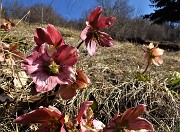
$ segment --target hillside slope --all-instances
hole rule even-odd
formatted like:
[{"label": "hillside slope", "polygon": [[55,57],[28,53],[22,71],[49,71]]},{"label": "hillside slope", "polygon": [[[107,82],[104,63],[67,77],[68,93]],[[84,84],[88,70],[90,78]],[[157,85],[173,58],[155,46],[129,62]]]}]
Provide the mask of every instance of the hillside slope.
[{"label": "hillside slope", "polygon": [[[64,111],[73,115],[79,106],[80,102],[94,98],[102,107],[99,112],[98,119],[103,119],[103,123],[107,123],[117,111],[121,113],[127,108],[136,106],[138,104],[143,103],[147,105],[147,112],[143,115],[154,124],[156,131],[161,132],[176,131],[180,129],[178,125],[179,123],[179,93],[180,85],[171,85],[171,81],[174,79],[173,72],[180,72],[180,51],[176,52],[171,52],[165,51],[163,56],[164,64],[158,67],[151,66],[146,74],[150,80],[145,81],[137,79],[137,73],[142,72],[146,66],[144,59],[144,53],[142,49],[142,45],[137,45],[126,42],[118,42],[114,41],[114,47],[108,48],[98,47],[97,53],[92,58],[88,55],[84,44],[81,46],[79,52],[79,61],[75,67],[84,71],[90,79],[92,84],[87,89],[78,92],[76,96],[72,100],[64,101],[59,97],[51,104]],[[17,100],[25,100],[33,97],[30,93],[31,81],[29,78],[29,83],[26,87],[20,88],[16,88],[13,83],[13,78],[4,70],[8,68],[1,64],[1,82],[0,87],[8,91],[10,96],[17,101],[10,105],[7,111],[3,104],[0,105],[0,130],[7,132],[20,131],[24,130],[28,131],[32,131],[36,129],[38,125],[32,125],[29,127],[21,127],[12,123],[13,119],[15,119],[17,114],[25,113],[31,109],[30,105],[20,113],[18,113],[22,106],[17,107],[18,103]],[[3,38],[4,41],[19,43],[22,51],[27,55],[30,53],[34,45],[33,34],[38,25],[29,25],[26,23],[22,23],[18,25]],[[77,46],[79,42],[79,37],[80,31],[58,27],[59,30],[64,38],[66,43],[75,46]],[[16,72],[21,69],[17,66],[13,72]],[[1,32],[1,36],[5,33]]]}]

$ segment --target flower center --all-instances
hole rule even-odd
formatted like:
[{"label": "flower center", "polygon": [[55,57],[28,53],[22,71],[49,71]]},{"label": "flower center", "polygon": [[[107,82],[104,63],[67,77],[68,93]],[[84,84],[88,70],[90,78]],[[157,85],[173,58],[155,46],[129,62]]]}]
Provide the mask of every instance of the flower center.
[{"label": "flower center", "polygon": [[51,61],[49,66],[50,72],[51,73],[56,74],[60,73],[59,72],[60,65],[57,64],[53,61]]},{"label": "flower center", "polygon": [[149,55],[150,59],[154,59],[155,57],[151,51],[150,52],[150,57]]}]

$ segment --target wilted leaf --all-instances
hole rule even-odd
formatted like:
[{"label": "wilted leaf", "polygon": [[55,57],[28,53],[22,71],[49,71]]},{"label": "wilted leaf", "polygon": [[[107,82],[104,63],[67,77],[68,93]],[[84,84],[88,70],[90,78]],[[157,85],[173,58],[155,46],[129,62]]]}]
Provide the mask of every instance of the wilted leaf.
[{"label": "wilted leaf", "polygon": [[3,68],[2,70],[3,74],[7,76],[11,76],[11,78],[13,74],[11,69],[9,68]]},{"label": "wilted leaf", "polygon": [[7,101],[12,102],[13,100],[10,96],[9,97],[1,87],[0,90],[0,103],[3,103]]},{"label": "wilted leaf", "polygon": [[76,89],[80,89],[85,88],[91,83],[89,78],[80,70],[76,70],[77,74],[76,83],[75,81],[76,87]]}]

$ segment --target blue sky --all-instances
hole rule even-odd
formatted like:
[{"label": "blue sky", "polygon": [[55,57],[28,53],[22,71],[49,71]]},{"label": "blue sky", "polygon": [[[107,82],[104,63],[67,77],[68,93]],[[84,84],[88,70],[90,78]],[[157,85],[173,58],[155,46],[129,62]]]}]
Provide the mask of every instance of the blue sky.
[{"label": "blue sky", "polygon": [[[42,3],[42,2],[47,4],[50,5],[52,1],[52,5],[50,6],[54,7],[55,11],[59,12],[62,15],[66,18],[69,19],[77,19],[81,17],[82,16],[82,12],[91,8],[97,6],[95,0],[18,0],[18,1],[26,6],[32,5],[36,3]],[[148,1],[150,0],[128,0],[128,4],[133,7],[135,8],[134,16],[139,16],[145,14],[154,12],[153,11],[153,9],[149,7],[149,4],[152,4]],[[6,1],[9,1],[10,2],[14,0],[1,0],[3,1],[3,5]]]}]

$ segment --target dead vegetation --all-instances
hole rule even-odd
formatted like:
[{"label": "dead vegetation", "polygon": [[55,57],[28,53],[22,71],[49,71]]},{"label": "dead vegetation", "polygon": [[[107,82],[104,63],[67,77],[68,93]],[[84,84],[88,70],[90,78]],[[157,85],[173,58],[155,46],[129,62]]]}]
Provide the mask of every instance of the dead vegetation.
[{"label": "dead vegetation", "polygon": [[[111,48],[105,48],[99,47],[95,56],[91,57],[88,55],[86,50],[83,45],[80,49],[80,53],[79,60],[76,66],[78,68],[88,75],[92,83],[87,89],[78,92],[76,96],[72,100],[64,101],[60,97],[56,97],[53,101],[50,101],[50,105],[53,105],[58,108],[63,112],[68,113],[72,116],[76,114],[80,104],[83,101],[95,98],[98,104],[97,113],[98,111],[97,118],[106,123],[107,123],[117,111],[121,113],[127,108],[132,107],[143,103],[147,105],[147,111],[144,115],[149,121],[153,123],[156,131],[159,132],[176,132],[180,129],[179,102],[179,91],[180,85],[175,91],[172,86],[170,90],[168,86],[172,78],[172,73],[176,71],[180,73],[180,51],[176,52],[165,52],[163,56],[164,64],[159,67],[151,66],[146,74],[151,80],[142,81],[136,78],[137,72],[142,72],[146,65],[143,59],[144,54],[141,45],[135,45],[128,43],[115,42],[115,46]],[[7,90],[6,94],[13,99],[13,103],[8,102],[0,104],[0,130],[3,132],[14,132],[12,131],[21,132],[25,131],[28,132],[36,130],[38,125],[22,126],[13,123],[13,121],[17,115],[21,115],[30,111],[41,105],[41,101],[34,103],[26,101],[30,98],[33,99],[37,96],[32,97],[30,88],[33,87],[32,81],[29,77],[26,85],[21,87],[15,87],[13,74],[23,70],[17,65],[13,67],[8,67],[7,65],[1,64],[0,74],[1,78],[0,83],[0,88]],[[1,39],[5,40],[10,37],[9,42],[18,43],[21,38],[24,43],[20,43],[21,49],[27,56],[30,53],[34,45],[33,36],[35,29],[38,25],[29,25],[26,23],[21,23],[8,33],[8,35]],[[79,35],[80,31],[76,31],[68,29],[58,28],[67,43],[72,45],[77,46],[79,39]]]}]

